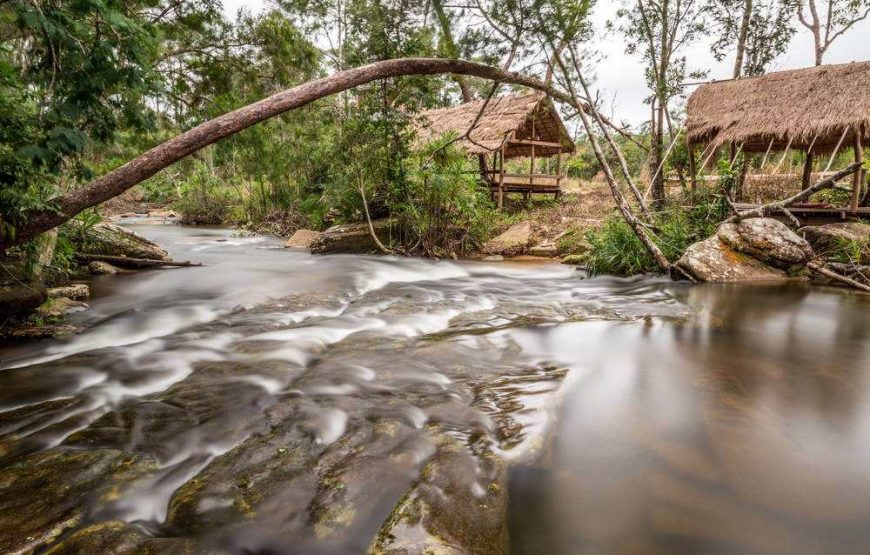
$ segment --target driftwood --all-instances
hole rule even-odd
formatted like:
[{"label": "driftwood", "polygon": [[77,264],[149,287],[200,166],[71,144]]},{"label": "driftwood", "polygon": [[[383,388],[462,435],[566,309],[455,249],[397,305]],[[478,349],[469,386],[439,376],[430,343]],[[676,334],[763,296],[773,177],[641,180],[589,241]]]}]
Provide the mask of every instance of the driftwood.
[{"label": "driftwood", "polygon": [[747,218],[758,217],[763,217],[768,214],[774,212],[783,212],[789,214],[787,207],[793,203],[805,200],[813,194],[822,190],[833,187],[840,180],[861,170],[862,164],[856,162],[831,176],[823,179],[811,186],[785,199],[760,206],[756,208],[738,213],[726,220],[725,222],[734,223]]},{"label": "driftwood", "polygon": [[870,293],[870,286],[859,282],[849,277],[836,272],[822,263],[815,261],[808,263],[807,267],[812,271],[832,280],[842,283],[859,290]]},{"label": "driftwood", "polygon": [[81,259],[87,261],[95,261],[106,262],[117,266],[136,269],[141,269],[160,266],[181,267],[202,266],[201,263],[186,261],[159,260],[121,256],[81,253],[75,255]]}]

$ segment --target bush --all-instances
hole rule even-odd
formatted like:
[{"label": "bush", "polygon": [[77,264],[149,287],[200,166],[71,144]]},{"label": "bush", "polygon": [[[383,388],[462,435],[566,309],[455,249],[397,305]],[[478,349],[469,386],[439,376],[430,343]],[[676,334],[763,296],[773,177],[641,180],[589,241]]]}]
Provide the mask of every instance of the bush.
[{"label": "bush", "polygon": [[[652,239],[668,260],[673,261],[681,257],[689,246],[714,234],[718,226],[728,216],[728,208],[725,199],[713,190],[700,190],[696,192],[694,204],[687,209],[679,199],[656,217],[656,231],[650,233]],[[619,213],[608,217],[600,229],[587,232],[586,236],[589,246],[587,265],[592,274],[630,275],[661,272],[658,264]]]},{"label": "bush", "polygon": [[196,225],[213,225],[225,223],[229,220],[234,208],[238,204],[238,200],[229,189],[222,187],[221,181],[209,171],[204,165],[200,165],[179,188],[181,195],[179,199],[173,204],[173,208],[180,213],[182,223]]},{"label": "bush", "polygon": [[476,164],[454,145],[450,144],[450,137],[445,137],[429,144],[406,160],[407,182],[403,195],[394,195],[401,200],[391,202],[389,207],[392,215],[398,219],[409,244],[419,243],[426,255],[441,256],[464,253],[488,239],[498,217],[487,190],[479,183]]}]

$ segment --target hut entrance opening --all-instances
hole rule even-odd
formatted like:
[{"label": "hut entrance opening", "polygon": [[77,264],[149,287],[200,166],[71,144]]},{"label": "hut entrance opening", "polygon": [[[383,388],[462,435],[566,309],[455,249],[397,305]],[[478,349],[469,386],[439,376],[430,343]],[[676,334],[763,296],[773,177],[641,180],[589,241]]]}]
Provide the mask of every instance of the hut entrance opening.
[{"label": "hut entrance opening", "polygon": [[[461,137],[457,144],[470,155],[477,155],[488,162],[481,164],[481,176],[499,207],[503,207],[506,195],[519,192],[526,200],[534,194],[552,194],[556,198],[560,197],[563,177],[562,154],[575,152],[575,145],[550,99],[539,93],[520,95],[511,95],[491,99],[480,115],[484,100],[462,104],[455,107],[430,110],[422,113],[416,128],[418,143],[430,141],[449,133]],[[468,131],[478,114],[477,124]]]}]

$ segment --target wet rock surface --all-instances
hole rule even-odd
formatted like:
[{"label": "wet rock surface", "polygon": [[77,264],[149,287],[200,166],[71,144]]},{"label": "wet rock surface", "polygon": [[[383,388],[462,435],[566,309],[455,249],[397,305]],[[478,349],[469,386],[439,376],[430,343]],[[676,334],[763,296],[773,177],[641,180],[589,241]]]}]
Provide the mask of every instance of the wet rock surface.
[{"label": "wet rock surface", "polygon": [[[372,237],[367,222],[343,224],[331,227],[319,234],[318,238],[309,245],[311,252],[317,254],[344,253],[374,253],[379,251],[377,245]],[[389,235],[393,223],[388,220],[373,220],[372,225],[381,243],[388,243]]]},{"label": "wet rock surface", "polygon": [[819,256],[826,258],[836,254],[851,245],[856,245],[860,254],[859,258],[862,264],[870,264],[870,224],[859,222],[841,222],[815,226],[806,226],[798,230],[798,234],[806,239]]},{"label": "wet rock surface", "polygon": [[487,242],[482,249],[484,253],[492,255],[512,256],[522,254],[529,246],[532,240],[532,225],[530,221],[524,221],[513,225],[509,229]]},{"label": "wet rock surface", "polygon": [[309,248],[320,238],[320,232],[306,229],[300,229],[293,234],[287,241],[284,246],[287,248]]},{"label": "wet rock surface", "polygon": [[703,241],[694,244],[689,247],[677,263],[680,268],[696,279],[708,282],[779,282],[788,280],[789,276],[782,270],[768,265],[748,255],[734,250],[717,236],[713,236]]},{"label": "wet rock surface", "polygon": [[814,257],[813,249],[806,240],[787,227],[783,222],[770,218],[749,218],[736,223],[726,223],[721,225],[717,231],[717,237],[726,245],[737,252],[748,255],[762,262],[785,269],[797,266],[801,267]]}]

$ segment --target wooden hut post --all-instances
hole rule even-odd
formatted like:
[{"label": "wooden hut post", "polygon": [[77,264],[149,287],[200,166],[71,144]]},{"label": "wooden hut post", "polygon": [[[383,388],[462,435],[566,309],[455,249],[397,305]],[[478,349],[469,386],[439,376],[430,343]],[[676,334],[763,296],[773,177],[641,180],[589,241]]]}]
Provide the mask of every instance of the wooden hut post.
[{"label": "wooden hut post", "polygon": [[806,158],[803,171],[802,180],[802,190],[808,188],[810,185],[814,156],[814,155],[811,149],[806,152]]},{"label": "wooden hut post", "polygon": [[557,200],[560,197],[561,191],[560,185],[561,187],[562,174],[561,170],[562,158],[562,154],[561,150],[557,153],[556,166],[556,185],[557,191],[555,195]]},{"label": "wooden hut post", "polygon": [[[851,196],[850,209],[853,213],[857,213],[863,185],[865,172],[859,169],[853,176],[853,183]],[[855,162],[859,163],[863,163],[863,156],[862,135],[861,130],[859,127],[856,131],[853,146]]]},{"label": "wooden hut post", "polygon": [[506,141],[502,142],[499,159],[500,159],[499,167],[498,194],[498,200],[497,205],[499,209],[503,208],[504,187],[505,169],[505,161]]},{"label": "wooden hut post", "polygon": [[[534,184],[534,177],[536,157],[535,145],[533,141],[531,147],[530,173],[529,182],[531,188]],[[531,137],[532,141],[536,140],[535,132],[535,116],[533,111],[532,118],[531,133]]]},{"label": "wooden hut post", "polygon": [[690,176],[691,190],[690,199],[693,204],[697,188],[697,171],[694,145],[691,140],[687,139],[688,160]]}]

